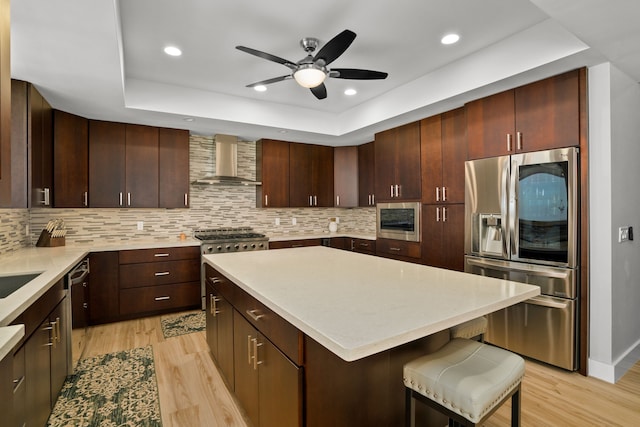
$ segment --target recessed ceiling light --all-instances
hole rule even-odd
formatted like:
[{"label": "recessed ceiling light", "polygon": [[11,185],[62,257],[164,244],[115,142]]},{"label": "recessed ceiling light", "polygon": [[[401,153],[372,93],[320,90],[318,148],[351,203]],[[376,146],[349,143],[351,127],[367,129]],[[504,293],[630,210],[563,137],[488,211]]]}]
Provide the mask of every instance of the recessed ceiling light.
[{"label": "recessed ceiling light", "polygon": [[258,86],[254,86],[254,90],[260,92],[265,92],[267,89],[268,88],[264,85],[256,85]]},{"label": "recessed ceiling light", "polygon": [[182,119],[185,121],[188,122],[193,122],[195,119],[191,117],[186,117]]},{"label": "recessed ceiling light", "polygon": [[356,90],[352,88],[349,88],[344,91],[344,94],[348,96],[352,96],[356,94],[357,94],[357,92]]},{"label": "recessed ceiling light", "polygon": [[178,48],[174,46],[167,46],[164,48],[164,52],[168,55],[173,56],[180,56],[182,55],[182,51]]},{"label": "recessed ceiling light", "polygon": [[441,43],[446,45],[453,44],[459,41],[460,37],[458,34],[453,33],[445,35],[441,40]]}]

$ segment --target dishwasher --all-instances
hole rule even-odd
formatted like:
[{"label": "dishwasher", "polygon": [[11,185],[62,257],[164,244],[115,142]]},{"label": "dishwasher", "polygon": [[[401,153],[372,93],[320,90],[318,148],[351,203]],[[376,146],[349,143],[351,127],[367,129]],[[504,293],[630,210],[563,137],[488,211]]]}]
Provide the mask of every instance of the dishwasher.
[{"label": "dishwasher", "polygon": [[89,269],[89,258],[85,258],[80,262],[67,274],[66,279],[67,301],[66,306],[67,314],[71,321],[67,322],[68,346],[67,350],[68,358],[68,373],[73,375],[76,364],[83,354],[87,338],[88,318],[88,306],[87,302],[88,298]]}]

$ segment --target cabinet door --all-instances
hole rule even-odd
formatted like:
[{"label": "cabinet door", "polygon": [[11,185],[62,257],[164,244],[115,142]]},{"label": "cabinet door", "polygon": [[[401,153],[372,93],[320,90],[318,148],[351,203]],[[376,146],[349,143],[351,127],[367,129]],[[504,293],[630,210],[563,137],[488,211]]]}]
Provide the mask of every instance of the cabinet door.
[{"label": "cabinet door", "polygon": [[362,207],[375,206],[375,182],[374,143],[372,142],[358,146],[358,187],[359,199],[358,206]]},{"label": "cabinet door", "polygon": [[125,175],[125,124],[101,121],[89,120],[89,207],[124,207]]},{"label": "cabinet door", "polygon": [[257,351],[259,378],[259,409],[260,427],[293,427],[302,426],[302,371],[283,354],[268,340],[259,333]]},{"label": "cabinet door", "polygon": [[402,200],[421,200],[420,139],[420,122],[414,122],[393,129],[376,134],[375,147],[375,165],[376,197],[377,201]]},{"label": "cabinet door", "polygon": [[52,128],[52,108],[32,84],[28,84],[29,90],[29,99],[28,103],[29,115],[29,127],[31,147],[30,146],[31,186],[30,190],[31,196],[31,203],[30,207],[51,207],[51,194],[53,179],[53,151]]},{"label": "cabinet door", "polygon": [[[334,206],[334,160],[333,147],[316,145],[313,145],[311,152],[312,175],[311,182],[311,193],[314,197],[314,206],[319,207],[330,207]],[[354,199],[354,207],[355,205],[355,197]]]},{"label": "cabinet door", "polygon": [[290,161],[289,165],[290,175],[289,197],[290,207],[308,207],[313,206],[312,181],[312,147],[310,144],[294,143],[290,143]]},{"label": "cabinet door", "polygon": [[45,426],[51,409],[51,398],[50,394],[51,388],[50,374],[51,370],[50,356],[51,334],[51,328],[48,318],[39,325],[31,336],[25,343],[25,381],[27,410],[26,412],[27,426]]},{"label": "cabinet door", "polygon": [[358,146],[349,146],[347,147],[334,147],[334,189],[335,207],[357,207],[359,199],[358,196]]},{"label": "cabinet door", "polygon": [[94,252],[90,254],[91,278],[89,290],[89,321],[92,325],[109,322],[118,319],[119,311],[119,280],[118,251],[112,251],[110,252]]},{"label": "cabinet door", "polygon": [[6,159],[11,154],[9,149],[11,142],[11,91],[10,42],[10,0],[0,0],[0,15],[4,18],[0,20],[0,176],[5,177],[10,169],[5,169],[7,163],[1,161]]},{"label": "cabinet door", "polygon": [[289,207],[289,179],[290,175],[289,166],[290,160],[289,143],[282,141],[265,139],[258,141],[256,149],[257,159],[257,179],[262,182],[262,185],[256,187],[256,199],[257,207]]},{"label": "cabinet door", "polygon": [[13,356],[9,352],[0,362],[0,410],[3,415],[3,422],[7,423],[7,425],[12,427],[16,425],[13,412],[14,412],[13,403],[14,403],[13,388]]},{"label": "cabinet door", "polygon": [[67,312],[64,307],[67,299],[63,299],[49,316],[49,323],[52,328],[50,351],[51,373],[50,395],[51,403],[51,410],[57,399],[68,373],[67,352],[67,338],[66,331],[68,319]]},{"label": "cabinet door", "polygon": [[79,208],[88,206],[88,184],[89,180],[88,171],[89,161],[88,138],[88,119],[61,111],[54,110],[54,132],[53,143],[54,151],[53,206],[60,208]]},{"label": "cabinet door", "polygon": [[[10,123],[10,137],[3,141],[0,149],[4,154],[1,160],[0,167],[2,169],[0,177],[0,207],[7,208],[27,208],[30,204],[28,185],[28,159],[26,155],[28,148],[28,116],[27,109],[28,105],[27,82],[11,79],[10,98],[10,122],[6,122],[7,127]],[[2,94],[2,100],[9,99],[8,91]],[[8,130],[2,127],[2,132]]]},{"label": "cabinet door", "polygon": [[21,427],[26,425],[27,410],[26,405],[26,375],[25,366],[26,362],[25,355],[25,346],[23,345],[13,354],[13,422],[12,426]]},{"label": "cabinet door", "polygon": [[526,152],[579,145],[580,108],[579,103],[579,70],[573,71],[520,87],[515,90],[516,134],[517,151]]},{"label": "cabinet door", "polygon": [[505,155],[512,152],[515,125],[514,96],[514,91],[510,90],[467,103],[465,107],[466,111],[468,154],[469,159],[475,159]]},{"label": "cabinet door", "polygon": [[466,126],[465,112],[464,108],[459,108],[442,114],[442,183],[441,200],[445,203],[464,203],[465,199],[465,168],[464,164],[467,159]]},{"label": "cabinet door", "polygon": [[421,156],[422,178],[422,201],[425,203],[436,203],[441,201],[442,173],[443,166],[442,153],[442,122],[441,115],[437,115],[421,120]]},{"label": "cabinet door", "polygon": [[158,207],[159,184],[158,167],[159,163],[158,128],[146,126],[126,124],[125,148],[126,154],[125,169],[126,207],[151,208]]},{"label": "cabinet door", "polygon": [[259,388],[257,362],[252,356],[254,353],[254,340],[258,339],[256,330],[244,317],[234,310],[233,315],[234,330],[235,394],[249,418],[254,426],[260,426]]},{"label": "cabinet door", "polygon": [[189,206],[189,132],[185,130],[171,129],[160,128],[158,137],[159,151],[159,207],[164,208],[183,208]]},{"label": "cabinet door", "polygon": [[205,312],[206,322],[206,340],[210,350],[215,360],[218,360],[218,322],[216,304],[219,299],[210,281],[207,278],[206,283],[206,291],[205,304],[206,308]]},{"label": "cabinet door", "polygon": [[423,205],[422,214],[422,261],[426,265],[460,271],[464,271],[464,204],[450,204],[448,205]]},{"label": "cabinet door", "polygon": [[218,351],[217,361],[219,367],[232,390],[235,388],[234,381],[234,336],[233,307],[225,298],[220,297],[218,302],[216,303],[217,313]]}]

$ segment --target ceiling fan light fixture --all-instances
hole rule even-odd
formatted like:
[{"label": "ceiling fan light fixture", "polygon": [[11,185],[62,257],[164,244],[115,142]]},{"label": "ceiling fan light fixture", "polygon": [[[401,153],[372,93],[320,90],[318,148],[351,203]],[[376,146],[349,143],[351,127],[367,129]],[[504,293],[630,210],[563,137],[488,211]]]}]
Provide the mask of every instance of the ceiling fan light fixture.
[{"label": "ceiling fan light fixture", "polygon": [[318,86],[323,83],[326,78],[326,73],[323,69],[319,68],[313,64],[308,64],[310,65],[304,66],[304,65],[299,68],[293,73],[293,77],[300,86],[307,88],[313,88]]},{"label": "ceiling fan light fixture", "polygon": [[254,85],[254,90],[258,92],[263,92],[267,91],[267,87],[264,85],[256,85],[255,87]]}]

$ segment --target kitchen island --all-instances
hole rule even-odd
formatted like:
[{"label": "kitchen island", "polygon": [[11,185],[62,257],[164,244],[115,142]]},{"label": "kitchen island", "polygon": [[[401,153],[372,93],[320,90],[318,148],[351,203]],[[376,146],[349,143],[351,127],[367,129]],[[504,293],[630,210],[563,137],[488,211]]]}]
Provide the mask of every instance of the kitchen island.
[{"label": "kitchen island", "polygon": [[[205,268],[214,293],[210,299],[225,298],[233,308],[234,328],[246,321],[256,329],[248,335],[235,334],[234,347],[249,347],[248,361],[254,360],[256,370],[268,368],[269,361],[262,359],[258,349],[268,340],[283,353],[296,368],[297,378],[300,413],[293,425],[395,426],[403,424],[404,399],[402,379],[402,365],[413,358],[437,349],[448,340],[448,328],[472,319],[520,302],[539,294],[539,287],[519,283],[473,275],[323,247],[301,248],[204,256]],[[258,410],[246,409],[253,403],[240,396],[242,370],[235,366],[234,378],[226,378],[255,424],[270,425]],[[268,323],[275,317],[297,331],[298,349],[281,339],[281,334]],[[251,341],[259,334],[262,339],[251,353]],[[277,394],[283,391],[262,386],[263,393]],[[247,358],[235,356],[236,365]]]}]

